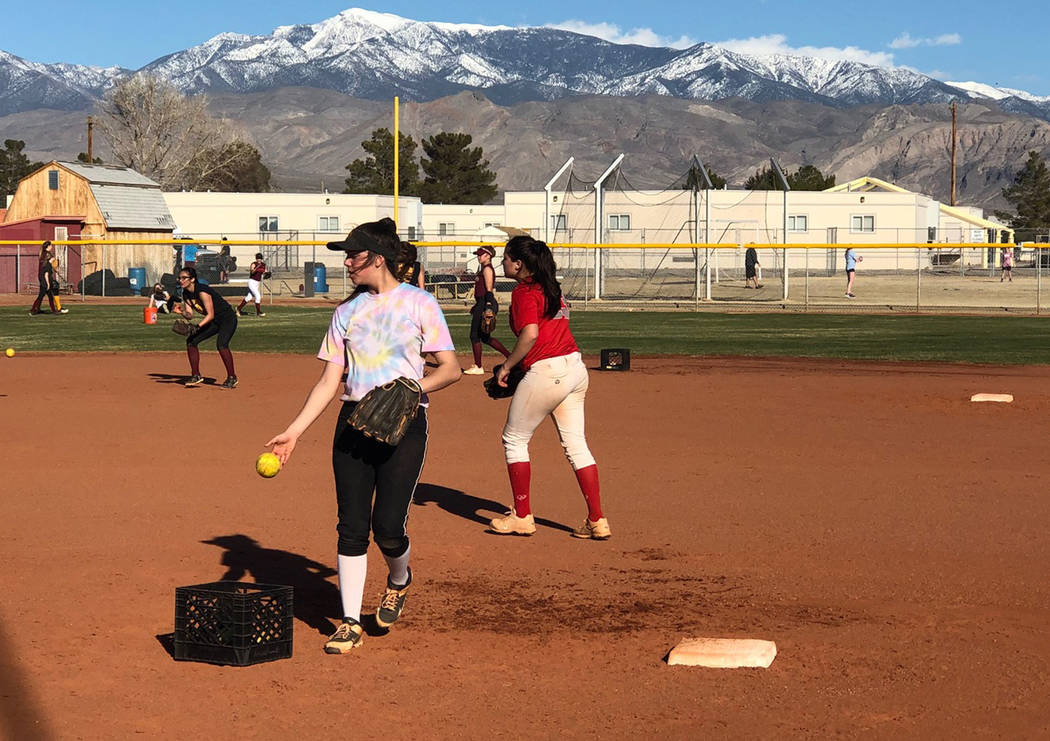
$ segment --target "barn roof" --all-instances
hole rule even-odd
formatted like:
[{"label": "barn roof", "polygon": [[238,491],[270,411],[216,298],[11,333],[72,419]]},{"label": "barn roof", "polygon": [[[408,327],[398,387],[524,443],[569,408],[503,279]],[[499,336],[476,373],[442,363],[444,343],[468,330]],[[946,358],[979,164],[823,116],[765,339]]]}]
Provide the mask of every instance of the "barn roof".
[{"label": "barn roof", "polygon": [[159,184],[144,175],[126,167],[82,163],[78,162],[58,161],[57,163],[75,173],[92,184],[122,185],[160,188]]},{"label": "barn roof", "polygon": [[159,188],[148,188],[132,186],[91,183],[90,187],[108,229],[133,230],[156,230],[171,231],[174,226],[174,220]]}]

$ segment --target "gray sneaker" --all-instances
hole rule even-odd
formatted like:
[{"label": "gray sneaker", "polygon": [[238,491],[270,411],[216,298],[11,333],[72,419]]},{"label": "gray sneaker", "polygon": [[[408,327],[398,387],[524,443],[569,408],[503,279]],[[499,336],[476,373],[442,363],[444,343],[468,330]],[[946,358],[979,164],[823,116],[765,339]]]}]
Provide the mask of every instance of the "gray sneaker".
[{"label": "gray sneaker", "polygon": [[412,582],[412,573],[409,567],[408,572],[408,582],[402,586],[394,585],[388,580],[386,589],[381,599],[381,603],[376,612],[376,619],[379,626],[383,628],[387,628],[397,621],[402,613],[406,600],[408,589]]},{"label": "gray sneaker", "polygon": [[345,654],[362,644],[364,632],[363,628],[357,620],[349,617],[344,617],[342,622],[335,632],[325,644],[324,651],[329,654]]},{"label": "gray sneaker", "polygon": [[204,382],[204,378],[200,375],[191,375],[183,384],[188,387],[202,384]]}]

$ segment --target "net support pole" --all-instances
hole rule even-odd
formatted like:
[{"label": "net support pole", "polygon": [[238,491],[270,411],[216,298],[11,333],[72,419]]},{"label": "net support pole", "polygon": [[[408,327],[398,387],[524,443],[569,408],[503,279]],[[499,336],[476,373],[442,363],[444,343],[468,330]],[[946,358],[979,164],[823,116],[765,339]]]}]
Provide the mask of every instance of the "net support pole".
[{"label": "net support pole", "polygon": [[594,296],[596,300],[601,298],[603,284],[601,262],[601,248],[596,246],[601,243],[603,212],[602,214],[603,191],[603,185],[608,176],[619,166],[625,156],[622,152],[597,180],[594,185],[595,193],[595,221],[594,244],[596,245],[594,259]]},{"label": "net support pole", "polygon": [[[712,299],[711,286],[710,256],[711,251],[708,246],[705,250],[705,299],[709,301]],[[710,225],[711,221],[710,217],[711,211],[710,194],[710,190],[705,191],[705,234],[704,238],[705,244],[710,244]]]},{"label": "net support pole", "polygon": [[570,156],[562,166],[546,184],[544,187],[545,195],[545,206],[544,241],[550,243],[550,228],[552,189],[554,184],[574,162],[574,157]]}]

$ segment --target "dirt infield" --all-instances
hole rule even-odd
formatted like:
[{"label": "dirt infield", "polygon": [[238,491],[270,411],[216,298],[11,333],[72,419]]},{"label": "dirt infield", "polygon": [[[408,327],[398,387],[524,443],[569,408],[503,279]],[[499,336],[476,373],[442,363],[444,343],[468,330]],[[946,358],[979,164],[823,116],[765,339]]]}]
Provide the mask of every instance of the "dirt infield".
[{"label": "dirt infield", "polygon": [[[575,540],[567,532],[585,516],[584,504],[550,425],[534,440],[534,510],[542,520],[534,538],[500,538],[481,526],[509,500],[499,438],[506,403],[489,401],[473,376],[434,397],[428,460],[410,520],[415,581],[402,622],[347,657],[326,656],[320,648],[339,611],[335,580],[335,512],[328,458],[335,405],[305,436],[288,468],[268,482],[252,471],[263,442],[293,416],[320,367],[311,357],[239,354],[240,389],[178,386],[186,360],[174,354],[0,357],[0,427],[6,447],[0,513],[5,535],[0,542],[0,700],[6,737],[102,738],[516,738],[903,737],[1046,737],[1050,730],[1050,502],[1045,489],[1050,470],[1043,429],[1050,412],[1050,369],[774,360],[633,358],[631,373],[592,373],[588,425],[614,538],[604,543]],[[293,659],[244,668],[172,661],[163,636],[173,631],[174,587],[220,579],[231,565],[245,567],[244,580],[292,584],[297,600]],[[781,652],[769,670],[712,670],[666,666],[662,657],[682,638],[698,635],[775,639]],[[374,608],[385,573],[373,548],[365,609]],[[971,404],[974,392],[1012,392],[1015,404]],[[205,352],[203,371],[222,377],[217,356]]]}]

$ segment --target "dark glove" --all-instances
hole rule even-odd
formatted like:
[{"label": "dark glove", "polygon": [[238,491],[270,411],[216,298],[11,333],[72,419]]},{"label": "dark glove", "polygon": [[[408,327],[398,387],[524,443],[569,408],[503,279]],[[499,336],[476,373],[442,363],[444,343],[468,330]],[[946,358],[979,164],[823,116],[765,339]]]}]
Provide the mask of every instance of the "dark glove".
[{"label": "dark glove", "polygon": [[357,404],[347,421],[350,427],[373,439],[395,447],[401,440],[418,411],[422,391],[417,380],[401,377],[390,382],[374,388]]},{"label": "dark glove", "polygon": [[172,331],[180,335],[188,337],[192,336],[197,330],[197,326],[193,324],[188,320],[182,317],[180,317],[175,319],[172,327]]},{"label": "dark glove", "polygon": [[490,308],[485,308],[482,313],[479,327],[481,334],[489,335],[495,330],[496,324],[496,312]]},{"label": "dark glove", "polygon": [[497,399],[507,398],[513,395],[518,385],[526,373],[521,369],[520,365],[516,365],[510,369],[506,386],[501,386],[498,382],[499,375],[502,368],[502,364],[493,367],[493,376],[485,381],[483,385],[490,398]]}]

